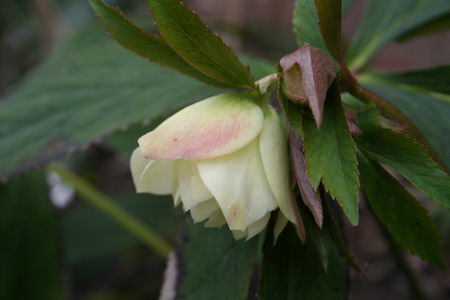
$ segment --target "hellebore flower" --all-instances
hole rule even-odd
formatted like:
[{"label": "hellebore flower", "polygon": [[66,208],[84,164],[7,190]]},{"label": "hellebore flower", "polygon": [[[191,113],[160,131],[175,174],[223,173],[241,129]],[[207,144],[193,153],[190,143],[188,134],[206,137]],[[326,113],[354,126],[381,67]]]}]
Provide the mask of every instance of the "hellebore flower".
[{"label": "hellebore flower", "polygon": [[276,111],[267,104],[258,104],[251,95],[239,93],[227,93],[208,98],[185,108],[164,121],[154,130],[138,139],[139,146],[133,153],[131,159],[131,172],[138,193],[172,194],[175,205],[182,204],[185,211],[189,211],[195,223],[208,219],[205,226],[210,227],[222,226],[227,223],[236,238],[250,238],[262,231],[267,224],[271,213],[279,207],[280,211],[275,228],[275,235],[279,234],[288,221],[295,223],[290,201],[289,174],[286,134]]}]

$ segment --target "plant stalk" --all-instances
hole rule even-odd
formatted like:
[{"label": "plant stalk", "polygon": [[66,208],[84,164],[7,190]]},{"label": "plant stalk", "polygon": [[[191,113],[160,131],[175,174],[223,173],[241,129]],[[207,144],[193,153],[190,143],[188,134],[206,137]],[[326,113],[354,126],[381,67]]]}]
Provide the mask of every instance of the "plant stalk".
[{"label": "plant stalk", "polygon": [[63,180],[72,186],[75,190],[81,196],[90,204],[114,220],[120,225],[127,230],[163,258],[167,259],[172,247],[161,237],[132,215],[114,202],[83,179],[61,165],[56,163],[50,163],[47,169],[57,174]]},{"label": "plant stalk", "polygon": [[426,149],[428,153],[436,162],[440,164],[443,169],[450,173],[449,170],[444,162],[436,152],[428,141],[419,130],[405,114],[380,96],[360,85],[350,72],[345,64],[341,62],[341,77],[343,85],[347,92],[365,103],[369,103],[373,102],[385,115],[399,122],[406,127],[406,133],[412,138],[421,144]]}]

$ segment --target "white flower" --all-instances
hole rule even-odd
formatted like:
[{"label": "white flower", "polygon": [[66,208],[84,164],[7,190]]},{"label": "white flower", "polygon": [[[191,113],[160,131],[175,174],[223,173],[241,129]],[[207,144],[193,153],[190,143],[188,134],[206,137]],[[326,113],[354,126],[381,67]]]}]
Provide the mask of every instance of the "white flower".
[{"label": "white flower", "polygon": [[262,108],[250,94],[228,93],[206,99],[183,109],[166,120],[154,130],[138,139],[139,146],[133,153],[131,159],[131,173],[138,193],[172,194],[176,205],[181,203],[185,211],[189,211],[195,223],[208,219],[206,226],[212,227],[221,226],[227,223],[236,238],[250,238],[262,231],[269,221],[270,213],[280,207],[280,211],[274,231],[277,236],[289,220],[295,224],[294,215],[291,208],[290,174],[288,163],[286,134],[276,111],[266,103]]}]

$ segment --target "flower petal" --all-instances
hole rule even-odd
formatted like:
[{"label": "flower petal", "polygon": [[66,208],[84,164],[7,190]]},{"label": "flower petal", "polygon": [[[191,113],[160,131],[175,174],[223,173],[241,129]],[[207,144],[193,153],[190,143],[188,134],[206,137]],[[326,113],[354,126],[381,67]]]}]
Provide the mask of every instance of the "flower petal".
[{"label": "flower petal", "polygon": [[141,137],[138,141],[145,158],[155,160],[198,159],[216,157],[233,152],[245,146],[257,137],[262,127],[263,121],[263,114],[261,109],[248,94],[229,93],[216,96],[203,100],[185,108],[167,119],[154,130]]},{"label": "flower petal", "polygon": [[288,222],[288,220],[281,211],[279,211],[277,217],[275,224],[273,233],[274,235],[274,245],[275,245],[278,238],[281,233],[287,224]]},{"label": "flower petal", "polygon": [[215,199],[211,199],[209,200],[201,203],[195,206],[190,209],[191,216],[195,223],[204,221],[205,220],[209,217],[210,217],[213,212],[219,209],[219,207],[216,200]]},{"label": "flower petal", "polygon": [[221,210],[219,209],[218,209],[212,213],[208,220],[205,224],[205,227],[220,227],[226,224],[226,220]]},{"label": "flower petal", "polygon": [[249,226],[262,218],[268,212],[277,208],[277,203],[266,177],[258,148],[258,140],[256,139],[246,147],[236,152],[223,156],[215,158],[197,161],[198,170],[203,181],[208,189],[217,201],[226,219],[230,229],[245,231]]},{"label": "flower petal", "polygon": [[133,151],[130,161],[131,171],[136,189],[138,193],[151,193],[161,195],[172,193],[173,183],[172,185],[173,169],[173,163],[170,161],[154,161],[145,159],[142,154],[139,148],[138,148]]},{"label": "flower petal", "polygon": [[255,223],[248,227],[250,228],[247,229],[248,237],[247,235],[247,240],[251,239],[253,237],[262,231],[266,226],[269,221],[270,217],[270,213],[266,213],[266,215],[261,219]]},{"label": "flower petal", "polygon": [[196,165],[194,161],[182,160],[178,160],[178,169],[179,175],[178,179],[179,185],[179,192],[183,206],[185,211],[189,210],[200,203],[208,200],[214,197],[212,195],[209,191],[205,186],[202,180],[199,175]]},{"label": "flower petal", "polygon": [[283,213],[289,221],[296,223],[291,204],[290,173],[289,167],[287,137],[277,113],[274,109],[270,107],[265,118],[262,130],[259,139],[259,146],[266,176],[277,201],[278,205]]}]

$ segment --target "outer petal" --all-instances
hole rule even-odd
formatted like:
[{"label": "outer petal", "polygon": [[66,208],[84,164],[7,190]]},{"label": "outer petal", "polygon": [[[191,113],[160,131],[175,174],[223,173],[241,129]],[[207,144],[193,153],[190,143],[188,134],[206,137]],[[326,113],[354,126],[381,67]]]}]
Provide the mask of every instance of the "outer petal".
[{"label": "outer petal", "polygon": [[263,122],[263,114],[261,108],[254,103],[250,95],[233,93],[228,93],[209,98],[187,107],[170,117],[154,130],[141,137],[138,141],[145,158],[156,160],[191,159],[213,158],[233,152],[249,144],[260,132]]},{"label": "outer petal", "polygon": [[219,209],[219,207],[216,200],[215,199],[211,199],[209,200],[201,203],[197,205],[190,209],[190,212],[193,220],[197,223],[205,220],[209,217],[210,217],[213,212]]},{"label": "outer petal", "polygon": [[269,221],[270,217],[270,213],[266,213],[266,215],[261,219],[255,223],[250,226],[249,227],[247,231],[248,231],[248,233],[247,240],[248,240],[256,235],[262,231],[266,226]]},{"label": "outer petal", "polygon": [[262,163],[258,148],[258,141],[257,139],[244,148],[234,153],[215,158],[202,160],[197,162],[198,169],[201,177],[206,186],[217,201],[226,219],[230,229],[244,231],[250,226],[262,218],[268,212],[277,208],[277,203],[267,180]]},{"label": "outer petal", "polygon": [[209,191],[205,186],[203,182],[198,173],[197,167],[195,163],[196,162],[184,160],[178,160],[179,182],[179,191],[182,203],[185,210],[189,210],[200,203],[208,200],[214,197],[212,195]]},{"label": "outer petal", "polygon": [[171,161],[157,161],[147,160],[143,157],[139,147],[133,151],[130,161],[131,171],[136,189],[138,193],[150,193],[162,195],[172,193],[173,185],[173,165]]},{"label": "outer petal", "polygon": [[217,210],[213,212],[209,218],[209,220],[205,223],[205,227],[220,227],[226,224],[226,220],[221,210],[219,209],[217,209]]},{"label": "outer petal", "polygon": [[273,108],[268,109],[259,140],[259,145],[262,159],[266,176],[280,208],[283,213],[289,221],[296,223],[294,214],[291,206],[291,202],[290,176],[288,156],[288,149],[286,133],[283,129],[279,116]]}]

